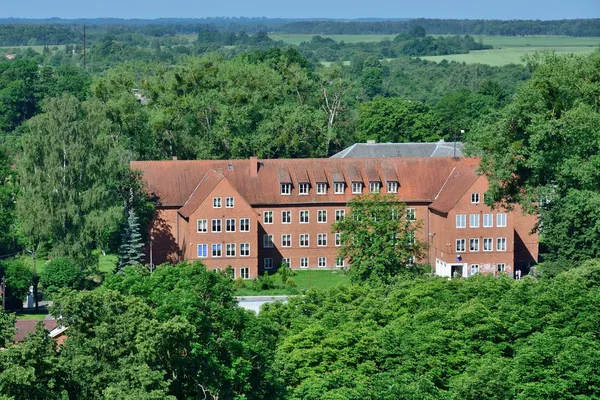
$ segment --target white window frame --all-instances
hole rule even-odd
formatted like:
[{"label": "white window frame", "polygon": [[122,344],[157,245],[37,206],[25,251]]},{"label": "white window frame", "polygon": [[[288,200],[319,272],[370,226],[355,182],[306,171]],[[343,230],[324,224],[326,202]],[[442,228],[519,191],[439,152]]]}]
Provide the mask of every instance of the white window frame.
[{"label": "white window frame", "polygon": [[263,216],[263,223],[266,224],[273,224],[274,218],[274,212],[272,211],[264,211]]},{"label": "white window frame", "polygon": [[292,214],[291,210],[283,210],[281,213],[281,218],[282,224],[291,224],[292,218]]},{"label": "white window frame", "polygon": [[265,270],[266,269],[273,269],[274,265],[273,260],[273,258],[268,257],[270,258],[264,258],[263,265]]},{"label": "white window frame", "polygon": [[474,204],[479,204],[480,202],[480,193],[476,192],[475,193],[471,193],[471,203]]},{"label": "white window frame", "polygon": [[466,223],[467,217],[466,219],[466,214],[457,214],[456,217],[456,227],[457,229],[461,229],[466,228]]},{"label": "white window frame", "polygon": [[472,252],[479,252],[480,250],[480,242],[479,238],[470,238],[469,241],[469,251]]},{"label": "white window frame", "polygon": [[250,243],[240,243],[240,257],[249,257],[250,255]]},{"label": "white window frame", "polygon": [[[212,219],[211,222],[211,232],[214,233],[221,233],[222,231],[222,220],[220,219]],[[214,229],[217,227],[219,229]]]},{"label": "white window frame", "polygon": [[[214,258],[218,258],[222,257],[222,245],[221,243],[211,244],[211,257]],[[214,255],[217,253],[218,251],[218,255]]]},{"label": "white window frame", "polygon": [[198,219],[197,222],[197,233],[208,233],[208,220],[206,219]]},{"label": "white window frame", "polygon": [[309,189],[310,185],[309,183],[303,182],[304,183],[299,183],[298,191],[299,195],[308,195],[309,193]]},{"label": "white window frame", "polygon": [[338,221],[344,218],[345,216],[345,210],[343,209],[339,209],[335,210],[335,221]]},{"label": "white window frame", "polygon": [[321,233],[317,234],[317,246],[320,247],[326,247],[328,238],[327,237],[327,233]]},{"label": "white window frame", "polygon": [[300,234],[299,237],[299,246],[302,247],[309,247],[310,245],[310,235],[308,234]]},{"label": "white window frame", "polygon": [[282,234],[281,237],[281,246],[284,247],[288,248],[292,246],[292,235],[290,234]]},{"label": "white window frame", "polygon": [[227,243],[226,246],[226,257],[236,257],[236,243]]},{"label": "white window frame", "polygon": [[334,194],[344,194],[345,192],[345,182],[334,182]]},{"label": "white window frame", "polygon": [[381,182],[375,181],[371,182],[369,182],[369,192],[372,193],[380,193],[381,189]]},{"label": "white window frame", "polygon": [[456,239],[456,251],[457,253],[461,253],[466,252],[466,239],[462,238],[460,239]]},{"label": "white window frame", "polygon": [[320,223],[327,223],[327,210],[318,210],[318,215],[317,222]]},{"label": "white window frame", "polygon": [[327,183],[322,182],[318,182],[317,185],[317,195],[326,195],[327,193]]},{"label": "white window frame", "polygon": [[[500,237],[496,238],[496,251],[507,251],[507,241],[506,237]],[[499,245],[502,244],[501,246]]]},{"label": "white window frame", "polygon": [[[208,258],[208,244],[197,244],[197,258]],[[205,255],[200,255],[200,248],[202,247],[204,251],[203,254]]]},{"label": "white window frame", "polygon": [[493,227],[493,222],[494,218],[493,214],[491,214],[485,213],[487,214],[483,214],[483,227],[485,228],[489,228]]},{"label": "white window frame", "polygon": [[336,257],[336,267],[339,268],[343,268],[345,265],[345,261],[343,257]]},{"label": "white window frame", "polygon": [[226,197],[226,208],[234,208],[234,197]]},{"label": "white window frame", "polygon": [[362,194],[363,188],[363,183],[361,182],[352,182],[352,194]]},{"label": "white window frame", "polygon": [[309,268],[309,258],[307,257],[301,257],[300,260],[300,268],[305,269]]},{"label": "white window frame", "polygon": [[488,252],[493,251],[493,246],[494,246],[493,242],[493,238],[483,238],[483,245],[482,249],[484,252]]},{"label": "white window frame", "polygon": [[504,263],[497,263],[497,271],[502,273],[505,272],[506,272],[506,264]]},{"label": "white window frame", "polygon": [[327,267],[327,258],[322,256],[321,256],[319,257],[318,258],[318,265],[317,265],[319,268],[323,268]]},{"label": "white window frame", "polygon": [[407,208],[406,211],[406,220],[409,221],[416,221],[416,208]]},{"label": "white window frame", "polygon": [[472,228],[479,228],[480,226],[480,214],[469,214],[469,227]]},{"label": "white window frame", "polygon": [[479,268],[479,264],[470,264],[470,274],[471,276],[479,273],[480,272]]},{"label": "white window frame", "polygon": [[310,221],[310,214],[309,210],[300,210],[299,213],[299,223],[302,224],[308,224]]},{"label": "white window frame", "polygon": [[[250,219],[248,218],[240,218],[240,232],[250,232]],[[245,226],[248,229],[244,229]],[[245,222],[246,224],[246,225],[244,224]]]},{"label": "white window frame", "polygon": [[250,275],[249,271],[250,271],[249,267],[240,267],[240,277],[245,280],[250,279]]},{"label": "white window frame", "polygon": [[273,235],[271,234],[263,234],[263,248],[273,248],[274,246],[273,239]]},{"label": "white window frame", "polygon": [[[226,221],[226,232],[236,232],[236,218],[227,218]],[[231,225],[232,223],[232,227]]]},{"label": "white window frame", "polygon": [[291,258],[285,257],[283,258],[282,259],[282,263],[285,263],[288,268],[291,268]]},{"label": "white window frame", "polygon": [[222,206],[222,198],[220,197],[213,197],[213,208],[221,208]]},{"label": "white window frame", "polygon": [[292,186],[291,183],[281,183],[280,186],[280,195],[291,195],[291,190]]},{"label": "white window frame", "polygon": [[335,233],[335,245],[336,247],[340,247],[342,245],[341,240],[341,233]]},{"label": "white window frame", "polygon": [[387,184],[387,193],[397,193],[398,191],[398,182],[396,181],[388,181]]},{"label": "white window frame", "polygon": [[498,213],[496,217],[496,226],[499,227],[506,227],[507,225],[507,214],[505,213]]}]

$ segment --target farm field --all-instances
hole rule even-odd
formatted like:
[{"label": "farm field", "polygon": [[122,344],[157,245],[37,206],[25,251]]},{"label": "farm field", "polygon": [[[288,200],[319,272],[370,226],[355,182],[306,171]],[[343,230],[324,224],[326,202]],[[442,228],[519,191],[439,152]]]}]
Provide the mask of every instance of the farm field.
[{"label": "farm field", "polygon": [[[339,42],[343,41],[347,43],[370,42],[377,42],[386,39],[386,38],[391,40],[397,35],[318,35],[326,38],[330,38]],[[303,42],[309,42],[315,34],[269,34],[270,38],[277,41],[281,40],[287,44],[298,45]]]}]

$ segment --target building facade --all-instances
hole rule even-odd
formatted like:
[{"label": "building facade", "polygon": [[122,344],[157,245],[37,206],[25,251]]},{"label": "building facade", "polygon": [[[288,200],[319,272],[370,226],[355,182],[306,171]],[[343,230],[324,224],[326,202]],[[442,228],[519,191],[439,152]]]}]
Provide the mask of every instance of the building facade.
[{"label": "building facade", "polygon": [[340,242],[332,227],[336,220],[349,214],[347,203],[356,196],[372,192],[393,194],[408,205],[410,215],[423,222],[419,236],[428,246],[427,261],[435,268],[436,274],[444,276],[469,276],[476,273],[506,273],[512,276],[516,268],[524,270],[537,260],[537,236],[531,232],[536,222],[534,218],[515,211],[492,210],[483,204],[483,196],[487,188],[487,179],[476,174],[479,160],[464,158],[355,158],[251,160],[145,161],[131,162],[131,168],[142,172],[148,191],[158,203],[157,216],[151,229],[153,262],[200,259],[208,268],[233,268],[236,277],[251,279],[266,270],[274,270],[283,262],[295,269],[331,269],[349,267],[348,261],[338,257]]}]

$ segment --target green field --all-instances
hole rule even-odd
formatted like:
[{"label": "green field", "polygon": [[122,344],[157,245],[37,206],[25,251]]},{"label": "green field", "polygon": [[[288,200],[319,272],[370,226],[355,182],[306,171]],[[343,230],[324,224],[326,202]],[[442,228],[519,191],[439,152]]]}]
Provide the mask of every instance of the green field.
[{"label": "green field", "polygon": [[[236,296],[258,296],[281,295],[297,294],[308,289],[318,289],[325,290],[340,285],[346,285],[350,284],[350,280],[344,271],[336,270],[298,270],[292,278],[296,284],[296,290],[291,290],[285,288],[259,291],[253,291],[249,288],[251,283],[247,281],[247,287],[236,291]],[[281,285],[281,281],[278,275],[274,275],[273,278],[276,285]]]},{"label": "green field", "polygon": [[[391,40],[397,35],[319,35],[325,38],[330,38],[339,42],[343,41],[347,43],[368,42],[377,42],[387,38]],[[313,36],[317,36],[312,34],[269,34],[270,38],[277,41],[281,40],[287,44],[298,45],[303,42],[310,42]]]}]

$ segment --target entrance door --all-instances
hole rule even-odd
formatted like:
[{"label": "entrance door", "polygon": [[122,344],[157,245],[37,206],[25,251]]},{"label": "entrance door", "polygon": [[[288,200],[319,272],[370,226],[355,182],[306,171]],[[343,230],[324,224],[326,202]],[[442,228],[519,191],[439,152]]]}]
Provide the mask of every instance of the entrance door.
[{"label": "entrance door", "polygon": [[451,279],[463,277],[463,265],[461,264],[457,264],[459,265],[451,265]]}]

